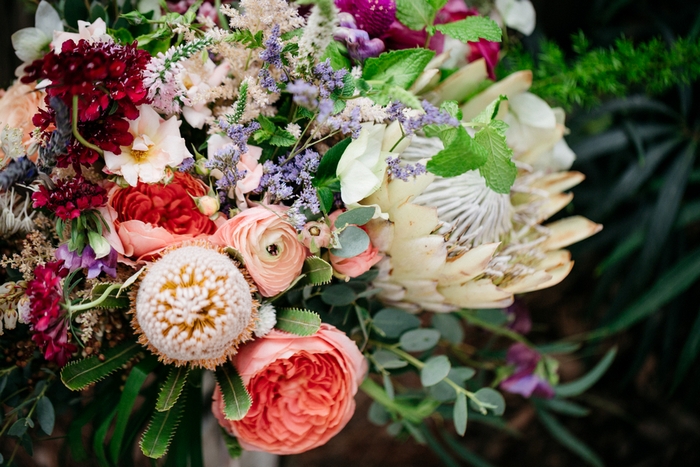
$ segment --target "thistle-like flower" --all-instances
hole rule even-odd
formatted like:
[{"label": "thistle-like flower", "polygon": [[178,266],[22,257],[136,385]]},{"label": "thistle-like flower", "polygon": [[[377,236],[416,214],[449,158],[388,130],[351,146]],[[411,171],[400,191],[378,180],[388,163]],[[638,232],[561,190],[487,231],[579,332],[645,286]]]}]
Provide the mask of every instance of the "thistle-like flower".
[{"label": "thistle-like flower", "polygon": [[186,245],[170,250],[149,267],[132,300],[134,306],[132,324],[139,336],[139,342],[146,346],[164,362],[180,366],[188,364],[212,369],[236,353],[239,345],[251,339],[257,320],[257,302],[252,296],[256,289],[248,277],[229,256],[205,242]]}]

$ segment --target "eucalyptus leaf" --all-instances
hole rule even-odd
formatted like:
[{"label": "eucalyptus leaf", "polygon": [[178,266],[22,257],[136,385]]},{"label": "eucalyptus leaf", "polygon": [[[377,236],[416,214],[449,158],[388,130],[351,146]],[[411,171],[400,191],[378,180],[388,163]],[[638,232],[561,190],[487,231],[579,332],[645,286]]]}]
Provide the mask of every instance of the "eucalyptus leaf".
[{"label": "eucalyptus leaf", "polygon": [[[499,391],[486,387],[478,390],[475,394],[476,399],[480,401],[483,405],[486,408],[495,415],[499,416],[503,415],[505,408],[505,400]],[[469,402],[475,409],[480,411],[480,406],[473,401]]]},{"label": "eucalyptus leaf", "polygon": [[333,255],[343,258],[351,258],[357,256],[366,251],[370,244],[370,239],[366,232],[360,228],[352,225],[346,227],[339,233],[338,238],[340,246],[339,248],[333,248],[330,250]]},{"label": "eucalyptus leaf", "polygon": [[368,411],[368,420],[373,424],[377,426],[383,426],[387,424],[390,420],[390,415],[382,405],[375,401],[373,401]]},{"label": "eucalyptus leaf", "polygon": [[400,344],[403,349],[409,352],[418,352],[427,350],[433,348],[438,342],[440,338],[440,332],[434,329],[421,328],[408,331],[402,334],[400,338]]},{"label": "eucalyptus leaf", "polygon": [[393,353],[389,351],[380,349],[373,353],[372,356],[375,361],[377,365],[384,369],[396,369],[406,367],[409,363],[401,359]]},{"label": "eucalyptus leaf", "polygon": [[36,412],[38,422],[40,427],[44,433],[50,436],[53,432],[55,420],[55,413],[54,408],[50,400],[44,396],[37,401]]},{"label": "eucalyptus leaf", "polygon": [[20,418],[14,422],[7,432],[8,435],[13,436],[19,437],[23,435],[27,430],[28,424],[26,418]]},{"label": "eucalyptus leaf", "polygon": [[360,226],[365,224],[373,218],[376,210],[374,207],[361,207],[353,209],[344,212],[337,217],[334,224],[336,229],[341,229],[349,225],[353,225]]},{"label": "eucalyptus leaf", "polygon": [[386,308],[379,311],[373,318],[372,324],[383,332],[387,338],[397,338],[406,331],[420,327],[421,321],[417,316],[410,314],[403,310],[395,308]]},{"label": "eucalyptus leaf", "polygon": [[445,313],[435,313],[432,317],[431,322],[432,326],[440,332],[442,337],[453,344],[460,344],[464,338],[464,332],[460,319],[451,314]]},{"label": "eucalyptus leaf", "polygon": [[330,305],[337,306],[342,306],[351,304],[357,299],[357,295],[353,289],[347,285],[343,284],[336,284],[328,287],[324,288],[321,297],[324,302]]},{"label": "eucalyptus leaf", "polygon": [[460,436],[464,436],[466,432],[468,414],[466,396],[463,392],[459,392],[457,396],[453,411],[453,420],[455,428],[457,432]]},{"label": "eucalyptus leaf", "polygon": [[438,383],[448,376],[451,366],[448,356],[442,355],[432,357],[425,361],[425,364],[420,372],[421,384],[425,387],[429,387]]}]

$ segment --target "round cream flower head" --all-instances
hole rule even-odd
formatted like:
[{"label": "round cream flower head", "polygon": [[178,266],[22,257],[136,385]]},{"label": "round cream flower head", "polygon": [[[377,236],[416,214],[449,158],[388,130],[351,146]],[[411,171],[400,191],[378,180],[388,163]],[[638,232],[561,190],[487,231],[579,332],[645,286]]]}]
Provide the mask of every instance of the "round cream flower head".
[{"label": "round cream flower head", "polygon": [[149,267],[132,302],[134,306],[132,325],[139,335],[139,343],[145,345],[165,363],[173,363],[179,366],[187,364],[212,369],[237,352],[238,345],[251,339],[257,317],[257,302],[251,297],[256,288],[229,256],[206,243],[198,243],[180,247],[169,251]]}]

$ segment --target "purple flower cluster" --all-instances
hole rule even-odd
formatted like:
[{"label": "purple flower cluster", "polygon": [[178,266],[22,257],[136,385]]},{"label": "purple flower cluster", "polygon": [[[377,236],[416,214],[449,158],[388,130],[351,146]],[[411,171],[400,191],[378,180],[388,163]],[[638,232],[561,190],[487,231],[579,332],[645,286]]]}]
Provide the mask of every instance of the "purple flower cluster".
[{"label": "purple flower cluster", "polygon": [[330,63],[330,57],[323,62],[316,64],[313,70],[315,77],[319,79],[320,96],[327,99],[333,91],[337,89],[342,89],[344,86],[344,78],[348,71],[342,67],[339,71],[334,71]]},{"label": "purple flower cluster", "polygon": [[348,51],[348,55],[354,60],[359,61],[363,61],[368,58],[378,56],[384,51],[385,47],[384,42],[378,38],[371,39],[367,32],[357,27],[354,17],[349,13],[343,12],[339,14],[340,26],[335,30],[334,39],[344,43]]},{"label": "purple flower cluster", "polygon": [[392,102],[386,109],[387,117],[389,121],[400,121],[404,131],[408,136],[412,134],[428,125],[447,125],[455,127],[459,126],[459,120],[448,113],[432,105],[427,100],[420,102],[425,113],[412,117],[407,117],[404,111],[405,105],[397,101]]},{"label": "purple flower cluster", "polygon": [[228,137],[233,141],[215,153],[213,159],[206,163],[207,168],[220,170],[223,174],[222,178],[218,180],[216,184],[218,189],[222,191],[227,191],[246,175],[246,171],[239,171],[237,168],[241,155],[248,152],[247,141],[251,134],[261,128],[259,122],[251,122],[247,125],[235,123],[236,124],[230,124],[223,120],[219,122],[220,127],[225,131]]},{"label": "purple flower cluster", "polygon": [[398,157],[389,157],[386,159],[387,167],[387,171],[389,178],[399,179],[407,182],[409,177],[415,177],[426,173],[426,167],[420,163],[400,165],[401,159]]},{"label": "purple flower cluster", "polygon": [[188,157],[183,160],[177,169],[181,172],[186,172],[193,168],[195,164],[195,162],[194,158],[190,157]]},{"label": "purple flower cluster", "polygon": [[302,209],[307,210],[316,215],[320,212],[320,206],[316,191],[312,184],[314,174],[318,168],[321,157],[317,152],[308,149],[304,152],[296,155],[293,159],[286,161],[284,156],[279,158],[278,163],[270,161],[265,162],[263,166],[264,173],[261,180],[260,187],[267,190],[277,201],[285,200],[295,197],[288,214],[293,224],[297,229],[301,229],[307,218],[301,213]]},{"label": "purple flower cluster", "polygon": [[[283,49],[280,39],[280,27],[276,24],[272,29],[269,37],[264,43],[266,48],[260,53],[259,57],[265,62],[265,66],[259,71],[259,77],[261,78],[260,85],[271,92],[280,92],[276,82],[269,71],[269,67],[273,66],[283,70],[283,65],[281,55]],[[282,74],[281,80],[286,82],[286,74]]]},{"label": "purple flower cluster", "polygon": [[81,254],[70,251],[67,244],[62,244],[55,252],[56,258],[64,262],[63,267],[73,272],[79,269],[87,268],[87,278],[92,279],[98,277],[101,272],[104,272],[112,277],[116,277],[117,251],[112,248],[107,256],[97,259],[94,251],[90,245],[86,245]]},{"label": "purple flower cluster", "polygon": [[335,116],[328,119],[329,126],[335,130],[339,130],[343,134],[350,134],[353,139],[358,138],[362,128],[360,119],[361,117],[361,111],[359,107],[354,107],[350,113],[349,118],[345,119]]},{"label": "purple flower cluster", "polygon": [[316,108],[319,104],[318,100],[319,92],[319,87],[300,79],[296,79],[293,83],[288,84],[286,90],[292,94],[294,103],[302,107],[312,110]]}]

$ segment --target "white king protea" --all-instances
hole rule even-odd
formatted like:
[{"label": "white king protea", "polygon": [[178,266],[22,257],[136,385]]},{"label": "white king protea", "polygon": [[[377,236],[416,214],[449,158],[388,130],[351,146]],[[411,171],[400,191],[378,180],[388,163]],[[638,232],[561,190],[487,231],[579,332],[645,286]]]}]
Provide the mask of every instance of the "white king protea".
[{"label": "white king protea", "polygon": [[189,364],[212,369],[237,351],[238,345],[251,339],[257,317],[257,303],[252,297],[255,288],[229,256],[203,242],[170,250],[148,268],[133,300],[134,305],[132,325],[139,335],[139,342],[146,346],[164,362],[179,365]]},{"label": "white king protea", "polygon": [[[573,154],[564,141],[563,111],[551,108],[539,98],[527,92],[533,76],[528,72],[520,72],[490,86],[463,105],[464,119],[469,121],[501,94],[510,98],[502,104],[498,117],[508,123],[507,142],[513,151],[518,174],[510,194],[499,194],[489,189],[478,171],[470,171],[457,177],[445,178],[427,174],[406,182],[399,180],[386,181],[379,191],[364,200],[363,204],[377,204],[389,217],[389,223],[374,222],[373,233],[386,257],[379,265],[380,274],[374,284],[382,289],[379,296],[387,303],[414,311],[424,310],[446,312],[462,308],[500,308],[512,304],[513,294],[533,291],[556,285],[568,275],[573,265],[570,253],[563,248],[598,232],[603,227],[580,216],[569,217],[546,225],[541,223],[568,205],[574,195],[565,192],[585,179],[581,173],[566,171],[573,161]],[[444,148],[439,139],[416,137],[401,157],[410,162],[428,159]],[[487,77],[482,63],[475,62],[458,74],[480,80]],[[455,98],[455,89],[439,86],[426,94],[438,104],[444,92]],[[464,89],[476,89],[479,84],[461,82]]]}]

